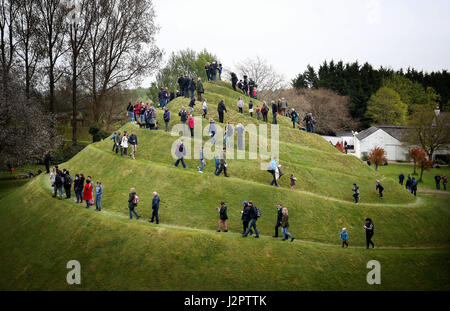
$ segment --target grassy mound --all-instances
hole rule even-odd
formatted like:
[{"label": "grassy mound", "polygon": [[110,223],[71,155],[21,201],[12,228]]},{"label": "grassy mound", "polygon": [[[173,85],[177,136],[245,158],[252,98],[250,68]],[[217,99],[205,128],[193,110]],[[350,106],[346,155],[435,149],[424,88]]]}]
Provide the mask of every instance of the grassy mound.
[{"label": "grassy mound", "polygon": [[[14,191],[4,192],[0,200],[0,224],[3,230],[3,237],[0,242],[0,271],[3,275],[0,289],[73,289],[65,283],[65,264],[72,259],[80,260],[84,274],[81,289],[218,290],[250,290],[429,289],[448,289],[449,238],[448,229],[449,217],[448,198],[438,196],[413,197],[393,180],[378,173],[353,156],[340,153],[320,136],[292,129],[289,119],[280,116],[280,162],[286,175],[293,173],[298,179],[296,190],[290,190],[288,176],[281,177],[280,188],[270,187],[271,175],[260,168],[261,160],[229,160],[230,178],[214,176],[214,161],[209,159],[203,175],[197,172],[198,160],[186,160],[188,169],[173,167],[174,161],[170,152],[172,144],[178,139],[169,133],[139,129],[133,124],[126,124],[121,130],[136,130],[139,146],[136,161],[111,153],[112,142],[108,140],[90,145],[68,162],[60,165],[73,173],[83,173],[103,182],[104,189],[103,212],[95,213],[71,202],[51,199],[48,175],[41,176]],[[245,113],[239,115],[236,105],[239,94],[230,89],[228,84],[221,82],[216,84],[205,83],[209,107],[208,116],[217,119],[217,102],[223,98],[229,110],[224,119],[234,124],[263,124]],[[263,237],[259,240],[242,238],[241,212],[243,200],[252,200],[263,212],[258,227]],[[279,201],[289,208],[290,232],[298,239],[294,243],[282,242],[271,238],[276,219],[276,205]],[[366,282],[366,262],[373,259],[379,260],[383,267],[382,286],[369,287]],[[131,187],[136,188],[141,200],[137,209],[145,221],[128,221],[127,194]],[[374,219],[376,251],[366,251],[362,225],[366,216]],[[227,203],[230,233],[216,233],[218,214],[215,209],[221,199]],[[145,222],[151,215],[151,193],[158,190],[161,198],[160,218],[162,223],[158,228]],[[178,110],[189,103],[188,99],[178,98],[170,103],[172,115],[171,127],[179,123]],[[342,227],[348,227],[351,249],[340,249],[338,235]],[[361,204],[354,205],[351,190],[353,182],[358,182],[361,190]],[[377,178],[385,185],[385,199],[380,200],[374,188]],[[197,102],[194,115],[201,116],[201,103]],[[196,124],[207,128],[208,121],[199,119]],[[196,136],[206,144],[210,138]],[[158,116],[160,125],[164,123],[160,110]],[[187,146],[193,144],[193,140],[186,139]]]}]

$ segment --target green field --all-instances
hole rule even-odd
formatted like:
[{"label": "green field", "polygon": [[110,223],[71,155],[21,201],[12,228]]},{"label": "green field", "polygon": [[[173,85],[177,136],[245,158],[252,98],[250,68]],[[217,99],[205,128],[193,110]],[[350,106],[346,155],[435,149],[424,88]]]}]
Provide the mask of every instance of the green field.
[{"label": "green field", "polygon": [[[97,213],[69,200],[60,201],[51,197],[48,175],[43,175],[16,189],[12,188],[0,200],[0,225],[4,232],[0,244],[0,289],[169,290],[449,290],[449,198],[441,195],[420,195],[416,198],[399,186],[392,165],[381,168],[378,172],[353,156],[340,153],[319,136],[292,129],[288,119],[280,118],[280,159],[284,172],[279,188],[269,186],[271,175],[260,168],[261,160],[229,160],[229,178],[214,176],[214,161],[209,159],[203,175],[197,172],[198,160],[185,160],[189,168],[175,168],[169,149],[177,138],[163,131],[140,130],[133,124],[126,124],[121,130],[136,130],[139,146],[136,161],[111,153],[112,142],[108,140],[90,145],[61,167],[101,180],[104,187],[103,212]],[[239,94],[232,91],[227,84],[214,85],[207,83],[205,87],[209,106],[208,116],[217,119],[216,104],[223,97],[228,110],[224,120],[245,124],[261,123],[247,114],[238,114],[236,104]],[[251,200],[263,211],[258,223],[262,239],[242,238],[239,234],[242,230],[240,211],[244,200]],[[289,208],[290,231],[297,239],[292,243],[271,238],[276,218],[276,205],[279,201]],[[65,280],[67,262],[73,259],[80,261],[82,268],[82,286],[68,286]],[[382,268],[382,285],[370,286],[366,283],[367,262],[374,259],[380,261]],[[141,199],[137,211],[144,217],[138,221],[128,219],[127,197],[130,187],[135,187]],[[227,202],[229,233],[216,233],[218,214],[215,209],[221,200]],[[371,217],[375,224],[375,250],[366,250],[363,226],[365,217]],[[156,190],[161,196],[160,226],[145,221],[151,216],[151,193]],[[188,100],[179,98],[170,103],[173,118],[171,127],[180,122],[176,112],[183,105],[188,106]],[[351,248],[342,250],[338,236],[342,227],[348,227]],[[361,187],[361,204],[354,205],[351,190],[354,181]],[[385,189],[385,198],[380,201],[375,190],[376,179],[381,179]],[[290,190],[288,176],[291,172],[298,178],[296,190]],[[195,114],[200,115],[201,103],[197,102]],[[163,116],[159,110],[158,117],[161,126]],[[187,145],[194,142],[187,138]]]}]

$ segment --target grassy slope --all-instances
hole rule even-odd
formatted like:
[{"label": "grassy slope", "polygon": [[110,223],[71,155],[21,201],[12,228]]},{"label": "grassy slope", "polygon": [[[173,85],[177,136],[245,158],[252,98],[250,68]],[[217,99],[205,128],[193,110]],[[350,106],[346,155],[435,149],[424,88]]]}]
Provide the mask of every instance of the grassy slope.
[{"label": "grassy slope", "polygon": [[[136,223],[106,214],[98,214],[66,202],[48,199],[48,193],[41,187],[46,181],[41,176],[1,200],[0,221],[2,232],[0,259],[0,289],[53,290],[247,290],[421,290],[449,290],[449,259],[447,250],[384,250],[368,251],[360,249],[346,249],[302,243],[284,243],[265,237],[257,241],[253,239],[244,240],[237,235],[223,234],[159,227],[142,223]],[[68,286],[66,282],[66,263],[74,258],[81,263],[82,286]],[[380,261],[382,268],[382,285],[370,286],[365,282],[367,272],[366,263],[374,259]]]},{"label": "grassy slope", "polygon": [[[104,186],[103,213],[98,214],[49,198],[48,176],[39,177],[0,201],[0,226],[4,228],[0,248],[0,271],[4,276],[0,282],[0,289],[67,289],[65,282],[65,263],[71,259],[81,260],[84,275],[83,289],[282,289],[374,289],[365,284],[366,262],[372,259],[381,260],[383,268],[383,285],[378,289],[448,289],[449,236],[448,232],[449,214],[447,197],[423,196],[417,201],[393,180],[385,179],[386,198],[380,206],[374,187],[374,180],[384,177],[354,157],[341,154],[320,137],[289,128],[289,120],[281,118],[281,162],[287,174],[293,172],[299,180],[296,192],[289,190],[286,177],[282,177],[281,188],[269,188],[270,174],[258,169],[259,161],[230,161],[231,179],[212,175],[213,165],[210,160],[203,176],[195,171],[198,160],[187,160],[189,169],[174,168],[168,149],[175,138],[161,131],[137,130],[140,144],[137,161],[119,157],[110,152],[111,140],[89,146],[62,167],[101,179]],[[380,247],[444,247],[436,250],[401,250],[379,249],[375,252],[358,249],[342,250],[336,247],[313,245],[301,242],[283,243],[264,236],[261,241],[244,240],[237,234],[241,229],[240,215],[241,201],[252,199],[264,214],[257,224],[263,235],[273,235],[276,202],[281,202],[290,209],[290,232],[300,240],[337,244],[339,230],[344,226],[349,228],[351,246],[364,246],[363,218],[373,217],[376,227],[374,242]],[[156,190],[161,194],[161,221],[165,224],[158,228],[141,222],[137,224],[127,220],[127,194],[130,187],[136,187],[141,199],[138,210],[145,219],[151,215],[151,193]],[[237,113],[235,106],[237,94],[227,88],[206,84],[210,115],[216,118],[215,103],[223,96],[229,109],[225,119],[246,124],[257,120]],[[230,232],[226,235],[197,229],[215,230],[218,217],[215,207],[223,199],[228,203]],[[351,201],[351,184],[356,180],[361,185],[363,205],[355,206]],[[170,104],[173,112],[188,102],[184,99],[177,99]],[[194,230],[173,228],[169,225],[190,227]],[[134,125],[126,125],[124,129],[135,129]],[[197,102],[196,115],[201,110]],[[249,279],[251,269],[256,272]],[[171,125],[179,122],[175,117]]]}]

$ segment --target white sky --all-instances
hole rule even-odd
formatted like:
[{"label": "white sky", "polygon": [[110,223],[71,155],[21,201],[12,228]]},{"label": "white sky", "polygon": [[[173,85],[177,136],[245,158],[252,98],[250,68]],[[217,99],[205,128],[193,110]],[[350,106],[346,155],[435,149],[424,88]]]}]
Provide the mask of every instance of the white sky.
[{"label": "white sky", "polygon": [[[204,48],[217,55],[225,68],[230,69],[238,62],[246,58],[262,57],[289,81],[310,64],[316,68],[326,59],[350,61],[368,62],[377,68],[381,65],[397,69],[410,66],[427,71],[449,69],[450,61],[450,1],[444,0],[258,0],[154,0],[157,22],[161,29],[157,37],[157,45],[164,50],[167,57],[172,51],[189,48],[199,51]],[[148,87],[152,78],[144,79],[142,86]]]}]

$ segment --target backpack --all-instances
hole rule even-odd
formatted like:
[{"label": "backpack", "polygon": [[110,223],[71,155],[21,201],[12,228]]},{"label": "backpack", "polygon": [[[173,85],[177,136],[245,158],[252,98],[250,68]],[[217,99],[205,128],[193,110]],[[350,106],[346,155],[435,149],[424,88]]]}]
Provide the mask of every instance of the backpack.
[{"label": "backpack", "polygon": [[256,215],[258,219],[259,218],[261,217],[261,210],[259,208],[255,207],[256,211]]},{"label": "backpack", "polygon": [[135,194],[133,199],[132,202],[132,203],[137,204],[138,204],[139,200],[139,198],[137,194]]},{"label": "backpack", "polygon": [[184,149],[183,145],[180,145],[179,149],[179,153],[180,151],[181,153],[185,150]]}]

